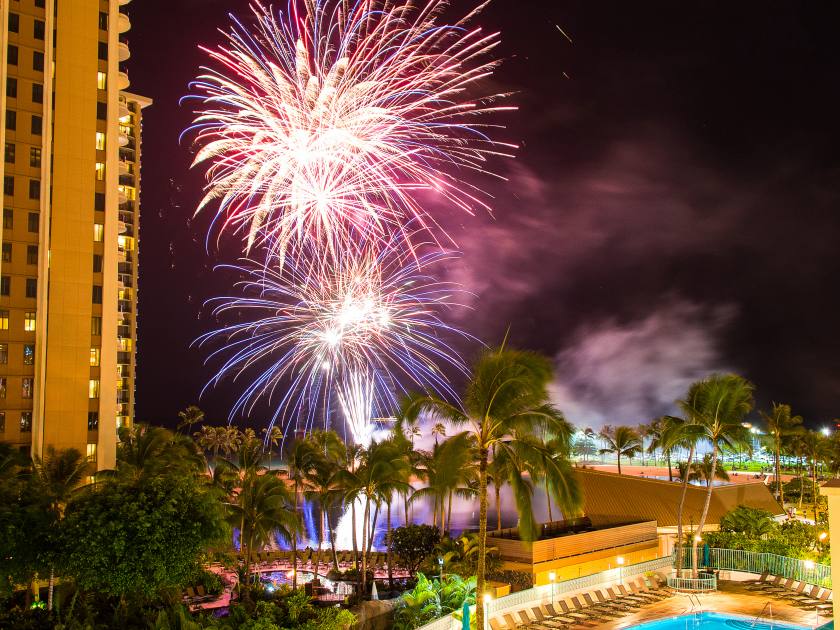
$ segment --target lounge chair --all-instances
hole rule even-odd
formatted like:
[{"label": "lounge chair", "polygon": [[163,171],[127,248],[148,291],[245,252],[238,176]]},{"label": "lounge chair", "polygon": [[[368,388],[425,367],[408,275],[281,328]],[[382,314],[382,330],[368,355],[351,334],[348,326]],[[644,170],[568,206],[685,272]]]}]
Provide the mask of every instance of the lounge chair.
[{"label": "lounge chair", "polygon": [[516,613],[520,620],[518,627],[523,628],[535,628],[538,630],[553,630],[552,627],[542,624],[537,620],[531,619],[525,608]]},{"label": "lounge chair", "polygon": [[553,628],[562,628],[569,625],[589,623],[566,616],[560,615],[555,612],[548,611],[550,616],[546,617],[540,607],[532,607],[531,610],[537,622],[546,626]]},{"label": "lounge chair", "polygon": [[746,586],[746,589],[752,591],[763,591],[766,589],[779,586],[782,580],[782,576],[776,576],[770,581],[766,581]]},{"label": "lounge chair", "polygon": [[624,584],[620,584],[615,587],[619,596],[624,600],[637,603],[641,606],[643,606],[653,602],[653,597],[647,597],[631,592]]},{"label": "lounge chair", "polygon": [[829,601],[833,592],[829,589],[825,589],[818,598],[802,603],[801,606],[806,609],[811,610],[823,610],[827,607],[831,607],[834,605]]},{"label": "lounge chair", "polygon": [[514,630],[515,626],[502,625],[496,618],[492,617],[488,620],[492,629],[493,630]]},{"label": "lounge chair", "polygon": [[668,597],[668,593],[664,591],[654,592],[650,590],[644,580],[640,580],[636,581],[631,581],[627,583],[627,585],[631,593],[645,599],[651,603],[659,601]]},{"label": "lounge chair", "polygon": [[[594,604],[614,610],[620,614],[630,611],[632,607],[629,602],[622,601],[611,595],[609,598],[605,597],[601,590],[597,589],[593,592],[598,601]],[[588,604],[591,598],[590,594],[590,598],[584,597]]]},{"label": "lounge chair", "polygon": [[[565,616],[582,622],[590,622],[593,620],[598,620],[600,621],[606,619],[601,615],[597,614],[596,611],[585,611],[576,607],[575,611],[570,608],[564,600],[560,600],[558,604],[563,612],[561,613]],[[556,618],[554,610],[551,604],[546,604],[546,609],[552,614],[552,618]]]},{"label": "lounge chair", "polygon": [[634,609],[640,608],[645,603],[640,601],[634,596],[630,596],[629,593],[620,593],[617,588],[609,587],[605,590],[609,600],[615,601]]},{"label": "lounge chair", "polygon": [[507,627],[513,629],[518,628],[520,624],[514,618],[511,613],[504,613],[503,616]]},{"label": "lounge chair", "polygon": [[[570,600],[575,609],[580,612],[587,612],[598,616],[598,619],[605,620],[622,616],[622,614],[614,608],[603,607],[597,607],[593,605],[590,605],[591,597],[585,606],[577,596],[572,596]],[[584,595],[584,601],[586,601],[586,597]]]},{"label": "lounge chair", "polygon": [[791,589],[784,592],[775,594],[776,598],[780,600],[792,600],[797,597],[802,596],[807,585],[807,582],[801,581],[795,589]]},{"label": "lounge chair", "polygon": [[762,593],[771,594],[776,594],[788,592],[791,588],[795,580],[792,578],[788,578],[783,585],[776,586],[772,586],[761,590]]},{"label": "lounge chair", "polygon": [[801,595],[790,598],[793,604],[799,606],[804,605],[812,601],[814,604],[821,603],[818,598],[820,590],[819,586],[815,585]]},{"label": "lounge chair", "polygon": [[769,570],[764,570],[758,579],[748,580],[743,582],[743,585],[747,586],[748,585],[756,585],[761,584],[765,582],[769,576]]}]

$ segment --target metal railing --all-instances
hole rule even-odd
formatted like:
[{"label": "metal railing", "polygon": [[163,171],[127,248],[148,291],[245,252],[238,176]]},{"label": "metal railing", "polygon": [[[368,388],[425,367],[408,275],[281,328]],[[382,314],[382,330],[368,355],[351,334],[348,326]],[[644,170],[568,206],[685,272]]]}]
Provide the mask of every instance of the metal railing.
[{"label": "metal railing", "polygon": [[[706,550],[699,546],[697,567],[737,571],[760,574],[766,571],[773,575],[805,582],[831,589],[831,566],[775,554],[731,549],[711,548]],[[691,556],[692,548],[686,546],[683,550],[683,569],[692,567]]]},{"label": "metal railing", "polygon": [[[555,583],[535,587],[495,599],[486,604],[488,616],[495,616],[509,610],[514,610],[527,606],[552,602],[562,595],[624,580],[664,568],[670,568],[674,565],[672,555],[652,560],[629,565]],[[422,626],[419,630],[454,630],[460,627],[460,623],[450,614]],[[474,606],[470,609],[474,611]]]},{"label": "metal railing", "polygon": [[668,576],[667,581],[667,585],[677,591],[692,593],[717,591],[717,580],[715,576],[700,578],[680,578],[672,576]]}]

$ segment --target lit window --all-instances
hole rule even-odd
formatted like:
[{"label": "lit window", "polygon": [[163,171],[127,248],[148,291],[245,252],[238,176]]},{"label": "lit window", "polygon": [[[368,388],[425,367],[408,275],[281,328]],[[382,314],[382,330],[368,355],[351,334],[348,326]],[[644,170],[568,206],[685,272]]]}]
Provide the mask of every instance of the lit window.
[{"label": "lit window", "polygon": [[94,232],[94,242],[104,242],[104,225],[99,223],[95,223],[93,228]]},{"label": "lit window", "polygon": [[106,84],[107,74],[101,71],[97,73],[97,85],[98,89],[102,90],[106,90]]},{"label": "lit window", "polygon": [[95,462],[97,457],[97,443],[87,443],[87,449],[86,453],[88,461]]},{"label": "lit window", "polygon": [[26,344],[23,348],[23,361],[24,365],[34,365],[34,352],[35,348],[33,344]]},{"label": "lit window", "polygon": [[33,394],[33,378],[29,377],[24,377],[22,380],[22,391],[21,395],[23,399],[31,399]]},{"label": "lit window", "polygon": [[98,430],[99,416],[98,412],[92,411],[88,411],[88,431],[94,431]]},{"label": "lit window", "polygon": [[0,364],[7,364],[8,360],[8,344],[2,343],[0,346]]},{"label": "lit window", "polygon": [[20,419],[20,431],[23,433],[27,433],[31,432],[32,422],[32,411],[22,411]]},{"label": "lit window", "polygon": [[6,397],[6,384],[7,382],[6,377],[0,377],[0,398],[5,399]]},{"label": "lit window", "polygon": [[100,349],[95,347],[90,348],[90,365],[95,367],[100,365]]},{"label": "lit window", "polygon": [[0,330],[9,330],[9,310],[0,310]]},{"label": "lit window", "polygon": [[101,336],[102,330],[102,318],[98,316],[93,316],[91,322],[91,334],[94,336]]},{"label": "lit window", "polygon": [[104,180],[105,172],[105,164],[103,163],[97,162],[95,166],[96,178],[99,182],[100,181]]},{"label": "lit window", "polygon": [[[96,131],[96,150],[105,150],[105,140],[106,138],[105,133]],[[99,170],[99,162],[97,165],[97,173],[98,179],[103,179],[98,176]],[[104,164],[102,164],[103,172],[104,176]]]},{"label": "lit window", "polygon": [[34,332],[36,328],[36,312],[26,312],[24,322],[24,330],[28,332]]},{"label": "lit window", "polygon": [[89,399],[95,399],[99,398],[100,390],[100,381],[97,379],[89,379]]}]

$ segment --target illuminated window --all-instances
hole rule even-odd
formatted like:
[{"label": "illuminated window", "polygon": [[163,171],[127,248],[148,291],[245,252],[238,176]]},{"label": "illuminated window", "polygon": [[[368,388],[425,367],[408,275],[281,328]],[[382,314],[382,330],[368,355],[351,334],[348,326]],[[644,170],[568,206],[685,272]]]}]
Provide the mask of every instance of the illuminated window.
[{"label": "illuminated window", "polygon": [[23,399],[31,399],[33,394],[33,378],[29,377],[24,377],[22,380],[22,386],[21,395]]},{"label": "illuminated window", "polygon": [[[105,150],[105,140],[106,138],[105,133],[101,132],[96,132],[96,150]],[[99,164],[97,164],[97,175],[99,171]],[[102,164],[104,176],[104,163],[103,166]],[[99,176],[98,179],[102,179]]]},{"label": "illuminated window", "polygon": [[[99,182],[100,181],[104,180],[105,172],[105,164],[103,163],[97,162],[95,166],[96,178]],[[98,139],[97,142],[98,144]]]},{"label": "illuminated window", "polygon": [[97,85],[98,89],[102,90],[106,90],[106,84],[107,74],[101,71],[97,73]]},{"label": "illuminated window", "polygon": [[9,310],[0,310],[0,330],[9,330]]},{"label": "illuminated window", "polygon": [[22,411],[20,419],[20,431],[23,433],[27,433],[31,432],[32,422],[32,411]]},{"label": "illuminated window", "polygon": [[100,381],[97,379],[89,379],[89,399],[95,399],[99,398],[100,392]]},{"label": "illuminated window", "polygon": [[86,453],[88,461],[95,462],[97,458],[97,443],[88,443]]},{"label": "illuminated window", "polygon": [[0,398],[5,399],[6,397],[6,384],[7,382],[6,377],[0,377]]},{"label": "illuminated window", "polygon": [[7,364],[8,360],[8,344],[2,343],[0,346],[0,364]]},{"label": "illuminated window", "polygon": [[102,318],[98,316],[93,316],[91,322],[91,334],[94,336],[101,336],[102,330]]},{"label": "illuminated window", "polygon": [[94,242],[104,242],[104,224],[94,223],[93,229],[94,231]]},{"label": "illuminated window", "polygon": [[95,347],[90,348],[90,365],[95,367],[100,365],[100,349]]},{"label": "illuminated window", "polygon": [[26,312],[24,322],[24,330],[28,332],[34,332],[36,327],[36,312]]},{"label": "illuminated window", "polygon": [[88,411],[88,431],[94,431],[98,430],[99,416],[98,412],[92,411]]},{"label": "illuminated window", "polygon": [[23,361],[24,365],[34,365],[34,354],[35,346],[32,344],[25,344],[23,348]]}]

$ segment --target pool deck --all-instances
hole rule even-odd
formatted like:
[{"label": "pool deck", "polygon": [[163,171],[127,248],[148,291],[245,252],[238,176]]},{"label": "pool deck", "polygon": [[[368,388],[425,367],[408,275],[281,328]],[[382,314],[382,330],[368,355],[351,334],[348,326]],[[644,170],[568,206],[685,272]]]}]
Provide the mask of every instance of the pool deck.
[{"label": "pool deck", "polygon": [[[783,601],[766,596],[760,596],[748,590],[738,582],[721,581],[717,592],[697,595],[703,607],[692,610],[692,605],[686,595],[677,594],[665,600],[645,607],[624,617],[599,624],[589,630],[620,630],[627,627],[693,612],[717,612],[737,614],[752,618],[761,614],[765,606],[769,601],[773,620],[788,622],[807,627],[817,627],[829,621],[830,617],[817,615],[815,611],[804,610]],[[771,617],[765,610],[764,616]]]}]

